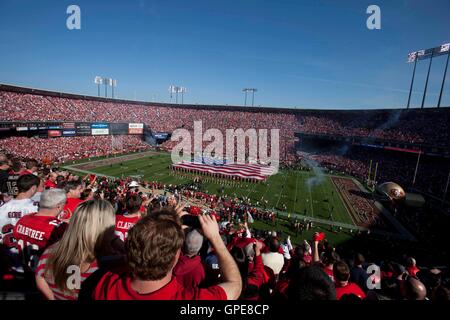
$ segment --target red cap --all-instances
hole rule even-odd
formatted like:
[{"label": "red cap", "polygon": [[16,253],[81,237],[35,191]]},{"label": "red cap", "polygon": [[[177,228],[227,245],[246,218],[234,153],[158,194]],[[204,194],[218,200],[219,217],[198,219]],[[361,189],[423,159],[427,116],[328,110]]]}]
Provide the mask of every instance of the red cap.
[{"label": "red cap", "polygon": [[313,240],[316,241],[321,241],[325,239],[325,233],[323,232],[317,232],[319,233],[315,233],[313,237]]}]

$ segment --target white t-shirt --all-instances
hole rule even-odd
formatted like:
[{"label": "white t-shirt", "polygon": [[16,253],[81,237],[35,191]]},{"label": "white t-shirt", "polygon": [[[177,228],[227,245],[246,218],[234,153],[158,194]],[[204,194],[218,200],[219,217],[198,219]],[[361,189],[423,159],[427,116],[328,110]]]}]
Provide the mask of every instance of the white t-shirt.
[{"label": "white t-shirt", "polygon": [[21,260],[20,259],[19,252],[16,246],[15,240],[13,236],[13,228],[21,217],[32,213],[39,212],[38,203],[30,199],[25,199],[19,200],[13,199],[0,206],[0,244],[2,244],[6,250],[7,255],[10,257],[11,268],[17,272],[24,272]]},{"label": "white t-shirt", "polygon": [[9,225],[15,226],[18,220],[22,217],[31,213],[39,212],[38,203],[37,203],[30,199],[25,199],[19,200],[13,199],[3,204],[0,208],[0,243],[3,243],[3,237],[2,230],[4,226]]}]

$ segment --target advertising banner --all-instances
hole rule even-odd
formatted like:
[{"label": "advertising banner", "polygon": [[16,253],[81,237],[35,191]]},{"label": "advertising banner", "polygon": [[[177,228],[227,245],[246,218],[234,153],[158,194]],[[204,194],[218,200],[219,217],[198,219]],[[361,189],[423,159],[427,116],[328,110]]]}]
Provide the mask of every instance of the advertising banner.
[{"label": "advertising banner", "polygon": [[107,129],[92,129],[91,131],[92,135],[108,135],[109,133],[109,129],[105,128]]},{"label": "advertising banner", "polygon": [[73,123],[63,123],[62,126],[63,129],[75,129],[75,123],[71,122]]},{"label": "advertising banner", "polygon": [[82,136],[91,135],[91,127],[89,123],[76,123],[76,134]]},{"label": "advertising banner", "polygon": [[94,129],[104,129],[108,128],[108,124],[104,123],[93,123],[92,125],[91,123],[91,128]]},{"label": "advertising banner", "polygon": [[127,133],[132,134],[143,134],[143,130],[144,126],[143,123],[129,123],[129,127],[128,128],[129,132]]},{"label": "advertising banner", "polygon": [[74,130],[63,130],[62,133],[63,136],[74,136],[76,135],[76,131]]},{"label": "advertising banner", "polygon": [[48,130],[48,137],[61,137],[62,135],[61,131],[59,130]]}]

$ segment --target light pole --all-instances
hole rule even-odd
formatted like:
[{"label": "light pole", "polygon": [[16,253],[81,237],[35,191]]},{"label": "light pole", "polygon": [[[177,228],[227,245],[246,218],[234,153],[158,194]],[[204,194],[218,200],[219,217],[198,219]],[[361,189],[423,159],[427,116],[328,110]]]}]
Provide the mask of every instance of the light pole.
[{"label": "light pole", "polygon": [[176,100],[177,105],[178,103],[178,94],[181,93],[182,101],[181,103],[183,104],[184,102],[184,93],[188,92],[186,91],[188,90],[184,87],[177,86],[173,85],[170,85],[168,90],[169,90],[170,95],[170,99],[172,99],[172,94],[175,94]]},{"label": "light pole", "polygon": [[98,88],[98,97],[100,97],[100,85],[104,84],[105,86],[105,98],[107,98],[107,87],[108,85],[112,87],[112,98],[114,98],[114,87],[118,86],[117,85],[117,80],[110,78],[98,76],[96,76],[94,80],[94,83],[97,84]]},{"label": "light pole", "polygon": [[254,95],[257,90],[256,88],[245,88],[242,90],[245,94],[245,99],[244,106],[246,106],[247,100],[247,94],[248,92],[252,92],[252,108],[254,105]]},{"label": "light pole", "polygon": [[112,97],[114,100],[114,89],[117,85],[117,80],[113,79],[109,79],[111,80],[110,84],[112,87]]},{"label": "light pole", "polygon": [[96,76],[94,80],[94,83],[97,84],[98,88],[98,97],[100,97],[100,85],[103,84],[103,78],[99,76]]}]

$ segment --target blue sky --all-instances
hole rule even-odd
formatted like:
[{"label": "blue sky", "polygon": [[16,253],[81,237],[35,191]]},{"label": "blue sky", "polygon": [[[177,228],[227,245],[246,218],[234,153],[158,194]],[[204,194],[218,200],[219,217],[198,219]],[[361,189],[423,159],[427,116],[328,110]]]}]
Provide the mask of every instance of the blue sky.
[{"label": "blue sky", "polygon": [[[92,81],[97,74],[118,79],[116,94],[119,98],[169,102],[168,86],[172,84],[187,87],[184,103],[243,105],[244,101],[243,87],[259,88],[255,96],[255,105],[282,107],[337,109],[405,107],[413,67],[405,61],[408,52],[437,46],[450,41],[450,2],[446,0],[425,1],[421,0],[212,0],[157,1],[143,0],[112,1],[74,0],[70,1],[20,0],[0,0],[0,82],[97,96],[97,88]],[[426,107],[436,106],[446,57],[438,57],[433,63]],[[423,60],[418,66],[412,104],[416,107],[420,105],[428,64]],[[67,7],[76,3],[81,9],[81,30],[66,29]],[[366,8],[374,3],[381,8],[381,30],[368,30]],[[450,106],[450,76],[448,76],[443,105]]]}]

